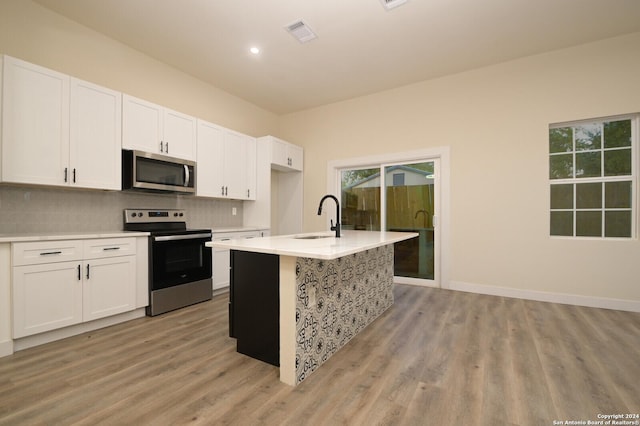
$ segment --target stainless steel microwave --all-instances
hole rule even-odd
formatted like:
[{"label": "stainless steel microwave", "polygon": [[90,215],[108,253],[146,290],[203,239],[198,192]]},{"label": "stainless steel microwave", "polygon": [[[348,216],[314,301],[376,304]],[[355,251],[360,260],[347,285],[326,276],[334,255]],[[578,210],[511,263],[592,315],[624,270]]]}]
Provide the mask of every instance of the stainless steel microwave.
[{"label": "stainless steel microwave", "polygon": [[133,150],[122,150],[122,190],[135,189],[153,191],[188,193],[195,194],[195,175],[196,171],[195,162],[162,155]]}]

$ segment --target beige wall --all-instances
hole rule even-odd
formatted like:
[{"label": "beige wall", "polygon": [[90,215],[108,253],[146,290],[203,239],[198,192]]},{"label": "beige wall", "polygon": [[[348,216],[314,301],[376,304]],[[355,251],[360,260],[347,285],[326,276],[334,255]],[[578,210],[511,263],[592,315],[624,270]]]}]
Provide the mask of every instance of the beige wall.
[{"label": "beige wall", "polygon": [[609,298],[640,302],[640,244],[636,241],[607,241],[552,239],[548,237],[547,131],[549,123],[640,111],[640,34],[609,40],[514,61],[280,117],[200,81],[26,0],[1,0],[0,5],[0,52],[113,88],[254,136],[273,134],[305,147],[305,230],[325,229],[324,221],[316,217],[317,202],[326,191],[327,161],[449,145],[451,149],[451,227],[450,282],[526,291],[560,293],[596,298]]},{"label": "beige wall", "polygon": [[50,11],[28,0],[1,0],[0,5],[0,53],[9,55],[157,103],[256,137],[273,133],[277,124],[276,115],[170,67],[124,45]]},{"label": "beige wall", "polygon": [[548,148],[547,135],[549,123],[627,113],[640,111],[640,33],[527,58],[408,86],[281,117],[279,136],[305,147],[305,230],[310,231],[325,229],[324,220],[315,215],[319,199],[326,191],[327,161],[449,145],[451,152],[451,226],[450,275],[452,287],[468,284],[523,291],[560,293],[596,298],[613,298],[640,302],[640,245],[638,241],[608,241],[553,239],[548,236]]}]

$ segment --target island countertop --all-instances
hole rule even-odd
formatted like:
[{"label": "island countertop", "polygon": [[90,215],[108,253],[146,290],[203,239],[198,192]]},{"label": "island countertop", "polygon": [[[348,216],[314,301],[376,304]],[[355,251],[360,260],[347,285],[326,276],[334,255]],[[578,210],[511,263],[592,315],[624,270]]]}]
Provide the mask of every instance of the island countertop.
[{"label": "island countertop", "polygon": [[322,232],[276,236],[246,239],[233,239],[224,241],[206,242],[207,246],[211,247],[278,255],[282,256],[303,257],[330,260],[378,247],[417,237],[419,233],[407,232],[369,231],[349,231],[342,231],[340,238],[336,238],[333,232]]}]

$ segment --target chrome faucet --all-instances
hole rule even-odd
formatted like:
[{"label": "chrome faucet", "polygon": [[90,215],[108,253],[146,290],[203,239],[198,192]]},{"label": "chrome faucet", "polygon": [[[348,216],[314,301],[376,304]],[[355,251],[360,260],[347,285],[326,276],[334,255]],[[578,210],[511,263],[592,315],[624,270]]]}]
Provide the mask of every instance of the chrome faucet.
[{"label": "chrome faucet", "polygon": [[330,198],[334,200],[336,204],[336,223],[334,227],[332,219],[331,224],[330,230],[335,232],[335,237],[340,238],[340,227],[341,229],[340,220],[340,208],[338,199],[333,195],[329,194],[324,196],[323,196],[321,200],[319,205],[317,214],[320,215],[322,214],[322,209],[323,203],[325,199]]}]

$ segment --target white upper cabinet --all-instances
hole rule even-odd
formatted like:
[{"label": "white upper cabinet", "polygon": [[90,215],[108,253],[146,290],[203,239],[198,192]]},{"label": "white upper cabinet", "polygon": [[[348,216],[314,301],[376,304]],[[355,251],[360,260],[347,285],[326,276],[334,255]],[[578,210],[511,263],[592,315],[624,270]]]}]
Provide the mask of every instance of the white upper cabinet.
[{"label": "white upper cabinet", "polygon": [[8,182],[105,189],[120,189],[121,151],[121,97],[120,93],[70,77],[60,73],[10,57],[5,56],[3,62],[2,155],[2,180]]},{"label": "white upper cabinet", "polygon": [[271,136],[265,137],[271,141],[271,163],[273,168],[282,171],[303,171],[303,150],[302,148]]},{"label": "white upper cabinet", "polygon": [[164,111],[164,133],[165,153],[170,156],[196,161],[196,118],[165,108]]},{"label": "white upper cabinet", "polygon": [[80,187],[119,190],[121,186],[121,93],[83,81],[71,78],[70,124],[70,183]]},{"label": "white upper cabinet", "polygon": [[69,76],[13,58],[5,56],[3,66],[2,131],[2,180],[6,182],[54,185],[65,185],[69,177]]},{"label": "white upper cabinet", "polygon": [[245,200],[255,200],[256,194],[256,143],[254,138],[198,119],[196,189],[196,195],[201,196]]},{"label": "white upper cabinet", "polygon": [[224,171],[224,129],[217,125],[200,120],[198,120],[197,129],[197,158],[196,181],[196,195],[206,197],[215,197],[224,198],[224,193],[225,180]]},{"label": "white upper cabinet", "polygon": [[126,149],[132,149],[190,160],[195,160],[196,142],[196,119],[192,117],[147,101],[124,94],[123,99],[122,147]]}]

